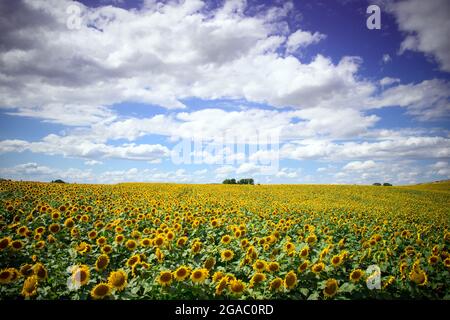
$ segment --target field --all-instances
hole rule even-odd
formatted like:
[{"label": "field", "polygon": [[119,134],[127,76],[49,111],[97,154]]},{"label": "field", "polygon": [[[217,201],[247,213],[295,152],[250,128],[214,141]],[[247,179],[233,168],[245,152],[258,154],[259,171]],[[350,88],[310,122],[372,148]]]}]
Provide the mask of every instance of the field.
[{"label": "field", "polygon": [[0,187],[0,299],[306,299],[402,299],[407,298],[450,299],[450,283],[450,183],[442,183],[437,186],[395,187],[318,185],[258,185],[254,186],[220,185],[146,184],[90,185],[2,181]]}]

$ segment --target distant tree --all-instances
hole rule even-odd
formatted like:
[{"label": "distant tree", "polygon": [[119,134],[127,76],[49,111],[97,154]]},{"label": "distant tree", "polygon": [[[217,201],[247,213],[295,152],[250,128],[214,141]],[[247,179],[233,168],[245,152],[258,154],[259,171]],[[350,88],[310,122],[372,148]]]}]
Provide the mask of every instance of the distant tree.
[{"label": "distant tree", "polygon": [[245,179],[240,179],[238,182],[238,184],[245,184],[254,185],[254,180],[252,178],[249,178]]},{"label": "distant tree", "polygon": [[383,183],[383,186],[392,186],[392,184],[388,183],[384,182],[386,183]]},{"label": "distant tree", "polygon": [[381,183],[373,183],[373,186],[381,186]]},{"label": "distant tree", "polygon": [[226,179],[221,183],[226,184],[236,184],[236,180],[234,179]]},{"label": "distant tree", "polygon": [[64,182],[64,181],[60,179],[56,179],[56,180],[51,181],[51,183],[62,183],[63,184],[67,182]]}]

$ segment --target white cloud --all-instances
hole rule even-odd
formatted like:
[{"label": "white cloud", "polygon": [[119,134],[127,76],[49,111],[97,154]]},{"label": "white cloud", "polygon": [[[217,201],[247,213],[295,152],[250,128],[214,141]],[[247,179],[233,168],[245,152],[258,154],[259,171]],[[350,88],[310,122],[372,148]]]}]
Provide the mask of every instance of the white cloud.
[{"label": "white cloud", "polygon": [[317,43],[327,37],[323,34],[316,32],[312,33],[307,31],[297,30],[297,31],[293,33],[289,36],[287,41],[286,46],[287,53],[293,53],[299,48],[311,45]]},{"label": "white cloud", "polygon": [[385,77],[383,78],[379,81],[379,82],[381,86],[387,86],[400,82],[400,79],[397,78]]},{"label": "white cloud", "polygon": [[[225,2],[223,7],[211,12],[203,12],[204,3],[200,1],[188,1],[168,4],[147,2],[143,9],[127,10],[110,6],[86,8],[81,3],[83,23],[79,30],[70,30],[66,27],[67,17],[66,9],[72,1],[50,1],[46,2],[18,1],[8,8],[9,17],[3,21],[3,46],[0,54],[1,108],[16,108],[13,114],[28,115],[70,125],[90,123],[113,116],[101,107],[127,101],[133,101],[159,105],[169,108],[184,108],[180,99],[194,96],[205,99],[230,98],[243,98],[249,101],[268,103],[276,107],[292,106],[299,108],[322,107],[358,107],[363,99],[375,91],[375,85],[356,76],[361,60],[355,57],[343,57],[337,64],[319,54],[309,63],[303,63],[293,56],[284,57],[278,51],[287,41],[289,49],[310,44],[324,38],[319,32],[301,30],[291,33],[280,17],[289,13],[293,4],[268,9],[253,16],[245,15],[245,2]],[[63,112],[73,108],[73,115]],[[86,108],[85,115],[79,113]]]},{"label": "white cloud", "polygon": [[427,1],[417,0],[409,0],[390,3],[388,7],[391,12],[395,15],[400,30],[408,34],[401,44],[399,53],[403,53],[405,50],[420,51],[435,58],[442,70],[450,72],[450,40],[449,36],[450,30],[450,2],[446,0],[431,0]]},{"label": "white cloud", "polygon": [[390,55],[388,54],[383,54],[382,59],[383,63],[385,64],[389,63],[392,59]]},{"label": "white cloud", "polygon": [[430,166],[432,170],[432,173],[442,176],[446,177],[450,177],[450,166],[448,162],[446,161],[439,161]]},{"label": "white cloud", "polygon": [[383,92],[382,92],[380,96],[370,99],[368,105],[373,108],[378,108],[390,106],[398,106],[407,108],[409,114],[417,117],[421,120],[429,120],[445,118],[449,116],[450,112],[450,84],[448,81],[436,79],[425,80],[417,84],[398,85],[389,88]]},{"label": "white cloud", "polygon": [[61,155],[65,157],[70,157],[95,160],[96,159],[111,158],[137,160],[144,160],[151,161],[170,156],[170,152],[168,148],[159,144],[152,145],[146,144],[124,144],[116,146],[99,143],[87,140],[82,140],[76,136],[59,136],[54,134],[50,134],[37,142],[31,142],[20,140],[6,140],[0,141],[0,153],[13,152],[22,152],[26,150],[37,153],[42,153],[50,155]]},{"label": "white cloud", "polygon": [[103,163],[102,161],[92,160],[88,160],[83,163],[86,165],[92,166],[94,165],[98,165]]},{"label": "white cloud", "polygon": [[305,140],[284,144],[279,151],[282,158],[301,160],[308,159],[317,159],[335,161],[365,159],[378,159],[382,160],[391,159],[442,159],[450,157],[450,139],[442,137],[422,137],[398,137],[392,140],[388,139],[384,140],[371,142],[367,141],[359,142],[352,141],[348,142],[333,142],[325,140]]},{"label": "white cloud", "polygon": [[350,162],[343,167],[343,170],[354,171],[361,171],[375,168],[376,167],[376,163],[375,162],[371,160],[368,160],[363,162],[359,161],[356,161]]}]

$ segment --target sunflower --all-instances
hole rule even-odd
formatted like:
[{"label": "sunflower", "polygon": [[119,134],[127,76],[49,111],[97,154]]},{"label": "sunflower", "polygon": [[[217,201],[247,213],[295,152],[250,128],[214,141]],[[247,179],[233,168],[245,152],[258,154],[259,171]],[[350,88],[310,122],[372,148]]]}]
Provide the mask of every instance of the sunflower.
[{"label": "sunflower", "polygon": [[183,247],[186,243],[188,239],[188,238],[184,236],[185,237],[180,237],[177,241],[177,246],[179,247]]},{"label": "sunflower", "polygon": [[101,250],[102,252],[102,253],[106,254],[110,254],[112,251],[112,246],[108,245],[104,245],[106,246],[103,246]]},{"label": "sunflower", "polygon": [[151,239],[148,238],[144,238],[140,241],[141,245],[141,246],[148,247],[150,246],[152,242]]},{"label": "sunflower", "polygon": [[88,244],[86,242],[82,242],[76,246],[76,250],[81,253],[84,253],[88,251]]},{"label": "sunflower", "polygon": [[32,265],[30,264],[25,264],[21,266],[20,271],[21,275],[23,275],[25,277],[31,276],[33,273]]},{"label": "sunflower", "polygon": [[98,238],[97,238],[96,242],[98,246],[102,246],[106,244],[106,241],[107,243],[106,237],[102,236]]},{"label": "sunflower", "polygon": [[137,244],[135,240],[131,239],[130,239],[126,241],[126,245],[127,249],[131,251],[135,249],[137,246]]},{"label": "sunflower", "polygon": [[94,239],[97,237],[97,231],[95,230],[91,230],[88,234],[89,239],[93,240]]},{"label": "sunflower", "polygon": [[222,294],[224,289],[226,289],[228,282],[226,278],[222,278],[216,286],[215,289],[215,295],[217,295],[217,296]]},{"label": "sunflower", "polygon": [[35,229],[35,234],[43,234],[45,232],[45,228],[41,226]]},{"label": "sunflower", "polygon": [[290,271],[290,272],[286,274],[284,281],[284,285],[288,290],[292,289],[296,286],[297,282],[297,276],[294,271]]},{"label": "sunflower", "polygon": [[0,250],[4,250],[5,249],[9,246],[11,242],[11,238],[9,237],[5,237],[0,240]]},{"label": "sunflower", "polygon": [[426,285],[428,281],[427,282],[428,278],[426,272],[420,269],[414,269],[410,272],[409,276],[410,280],[420,286],[422,286]]},{"label": "sunflower", "polygon": [[302,262],[298,268],[298,272],[301,273],[303,272],[308,268],[309,264],[309,260],[304,260],[306,261]]},{"label": "sunflower", "polygon": [[181,281],[185,280],[188,277],[190,273],[190,269],[188,267],[184,266],[179,266],[176,271],[173,272],[173,277],[174,277],[176,281]]},{"label": "sunflower", "polygon": [[60,230],[61,229],[59,224],[53,223],[48,227],[48,229],[51,233],[55,233],[54,234],[59,232]]},{"label": "sunflower", "polygon": [[226,249],[221,252],[221,257],[222,261],[230,261],[234,256],[234,252],[232,250]]},{"label": "sunflower", "polygon": [[21,293],[24,297],[31,297],[36,295],[37,293],[38,278],[34,275],[29,277],[24,281],[23,287]]},{"label": "sunflower", "polygon": [[0,284],[7,284],[11,282],[12,280],[13,274],[10,269],[2,269],[0,272]]},{"label": "sunflower", "polygon": [[294,244],[291,242],[287,242],[284,247],[286,252],[290,253],[295,252],[296,249]]},{"label": "sunflower", "polygon": [[124,240],[125,239],[123,235],[121,234],[119,234],[115,236],[115,242],[118,244],[122,243]]},{"label": "sunflower", "polygon": [[34,265],[33,268],[34,275],[36,275],[38,279],[39,280],[41,281],[47,279],[48,275],[48,272],[44,265],[42,263],[38,263]]},{"label": "sunflower", "polygon": [[362,278],[364,274],[363,270],[359,269],[354,269],[350,274],[349,279],[350,281],[355,283],[359,281]]},{"label": "sunflower", "polygon": [[304,258],[308,257],[309,253],[309,246],[306,246],[304,247],[300,250],[299,255],[300,258]]},{"label": "sunflower", "polygon": [[141,260],[141,259],[140,255],[137,254],[132,256],[127,260],[127,263],[126,261],[127,266],[131,267],[140,262]]},{"label": "sunflower", "polygon": [[385,289],[389,286],[393,284],[395,281],[395,277],[393,276],[389,276],[389,277],[383,284],[383,289]]},{"label": "sunflower", "polygon": [[210,270],[214,267],[216,263],[216,259],[214,257],[210,257],[206,259],[204,263],[204,268],[205,268],[209,270]]},{"label": "sunflower", "polygon": [[250,281],[250,286],[251,288],[266,280],[266,276],[265,274],[260,272],[256,272],[252,277]]},{"label": "sunflower", "polygon": [[222,271],[218,271],[213,274],[212,279],[213,282],[217,282],[222,279],[225,275]]},{"label": "sunflower", "polygon": [[163,246],[165,242],[165,238],[161,235],[157,236],[153,241],[153,244],[154,246],[159,247]]},{"label": "sunflower", "polygon": [[317,242],[317,236],[314,234],[309,235],[306,239],[306,242],[309,244],[313,244]]},{"label": "sunflower", "polygon": [[36,242],[34,245],[34,246],[36,249],[40,249],[44,248],[45,244],[45,241],[41,241],[43,240]]},{"label": "sunflower", "polygon": [[11,242],[11,246],[13,250],[17,251],[23,248],[24,244],[21,240],[15,240]]},{"label": "sunflower", "polygon": [[229,283],[229,288],[232,293],[236,295],[241,295],[245,289],[246,285],[240,280],[234,280]]},{"label": "sunflower", "polygon": [[101,271],[105,269],[108,265],[110,261],[109,256],[105,254],[101,254],[97,259],[95,263],[95,268],[97,271]]},{"label": "sunflower", "polygon": [[99,283],[92,289],[90,293],[92,298],[97,300],[98,299],[102,299],[110,295],[111,293],[111,286],[107,283]]},{"label": "sunflower", "polygon": [[221,243],[225,244],[229,244],[231,241],[231,236],[229,235],[224,235],[223,237],[222,235],[221,242]]},{"label": "sunflower", "polygon": [[311,268],[312,271],[317,274],[323,271],[325,267],[324,263],[323,262],[319,262],[319,263],[314,264]]},{"label": "sunflower", "polygon": [[157,282],[162,286],[168,286],[171,284],[173,277],[171,272],[169,271],[161,271],[158,277],[157,278]]},{"label": "sunflower", "polygon": [[263,260],[257,260],[253,265],[253,269],[256,271],[261,272],[265,271],[267,267],[267,263]]},{"label": "sunflower", "polygon": [[209,271],[207,269],[203,268],[201,269],[197,269],[192,271],[190,278],[191,278],[192,282],[197,283],[202,283],[207,279],[209,275]]},{"label": "sunflower", "polygon": [[450,268],[450,257],[447,258],[443,261],[444,265],[448,268]]},{"label": "sunflower", "polygon": [[435,265],[439,260],[439,256],[433,255],[429,257],[428,262],[431,265]]},{"label": "sunflower", "polygon": [[86,265],[79,265],[72,268],[72,275],[71,277],[72,283],[78,286],[86,285],[89,281],[90,277],[90,271],[88,266]]},{"label": "sunflower", "polygon": [[274,272],[279,271],[280,267],[278,262],[270,262],[267,266],[267,271],[272,272]]},{"label": "sunflower", "polygon": [[271,281],[269,285],[269,289],[272,291],[276,291],[281,290],[283,283],[284,282],[282,278],[277,277]]},{"label": "sunflower", "polygon": [[118,291],[122,291],[127,285],[127,274],[122,270],[119,270],[111,272],[108,278],[108,284],[113,288]]},{"label": "sunflower", "polygon": [[336,255],[331,258],[331,262],[334,267],[337,267],[341,265],[343,261],[342,257],[340,255]]},{"label": "sunflower", "polygon": [[71,218],[67,218],[64,222],[65,227],[68,228],[72,228],[75,224],[74,220]]},{"label": "sunflower", "polygon": [[17,234],[21,236],[25,236],[28,231],[28,228],[26,226],[22,226],[17,229]]},{"label": "sunflower", "polygon": [[328,279],[325,284],[325,288],[323,290],[324,296],[328,298],[332,297],[337,293],[339,286],[338,288],[338,283],[336,279]]}]

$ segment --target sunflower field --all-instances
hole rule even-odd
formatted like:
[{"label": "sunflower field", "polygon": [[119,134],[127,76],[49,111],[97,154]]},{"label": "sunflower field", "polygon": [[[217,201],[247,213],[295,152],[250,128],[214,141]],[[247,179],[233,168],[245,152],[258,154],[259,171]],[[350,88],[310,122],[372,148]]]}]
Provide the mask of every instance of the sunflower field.
[{"label": "sunflower field", "polygon": [[317,185],[200,185],[131,183],[112,185],[92,185],[2,181],[0,185],[0,299],[406,299],[450,299],[450,183],[435,188]]}]

